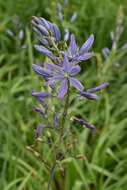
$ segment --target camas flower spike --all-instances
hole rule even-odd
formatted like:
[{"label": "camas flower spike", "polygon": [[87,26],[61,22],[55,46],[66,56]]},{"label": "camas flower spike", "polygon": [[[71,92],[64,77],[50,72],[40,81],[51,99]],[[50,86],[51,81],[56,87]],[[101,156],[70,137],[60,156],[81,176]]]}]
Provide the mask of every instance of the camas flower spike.
[{"label": "camas flower spike", "polygon": [[[43,108],[36,108],[33,110],[39,113],[45,118],[48,117],[47,113],[47,109],[49,106],[47,102],[47,99],[55,98],[65,100],[65,107],[63,115],[58,114],[55,109],[53,116],[52,121],[51,127],[52,125],[56,128],[62,127],[62,134],[63,136],[64,121],[66,118],[67,112],[69,105],[70,87],[75,87],[77,95],[85,98],[89,100],[97,100],[98,96],[94,93],[107,87],[110,83],[104,83],[94,88],[86,90],[81,82],[75,78],[81,70],[79,63],[83,61],[86,61],[92,57],[94,53],[90,51],[94,41],[94,36],[95,35],[91,34],[87,41],[79,49],[76,41],[75,37],[72,33],[70,39],[68,47],[66,41],[62,41],[61,33],[59,27],[54,24],[41,17],[33,17],[32,22],[33,31],[35,32],[39,41],[39,45],[34,46],[37,51],[47,57],[47,61],[41,66],[33,64],[33,70],[40,76],[44,79],[45,86],[49,86],[51,88],[50,92],[37,92],[33,91],[32,94],[37,100]],[[75,121],[87,128],[94,130],[95,127],[84,120],[80,118],[80,119],[75,116]],[[36,132],[36,137],[39,136],[43,128],[46,128],[46,122],[38,126]],[[64,43],[65,45],[60,46]]]}]

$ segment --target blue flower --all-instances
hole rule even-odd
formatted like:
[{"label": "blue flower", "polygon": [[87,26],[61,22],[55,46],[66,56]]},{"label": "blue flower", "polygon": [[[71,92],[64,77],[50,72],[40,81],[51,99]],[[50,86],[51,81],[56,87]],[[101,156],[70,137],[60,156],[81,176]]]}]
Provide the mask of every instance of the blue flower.
[{"label": "blue flower", "polygon": [[99,91],[103,89],[104,89],[109,86],[109,83],[105,82],[107,83],[104,83],[94,88],[89,89],[86,91],[82,91],[81,90],[80,95],[90,100],[98,100],[98,96],[95,94],[93,93]]},{"label": "blue flower", "polygon": [[68,58],[65,53],[63,63],[62,61],[61,65],[49,64],[47,62],[46,67],[45,69],[44,69],[39,66],[35,65],[33,65],[33,68],[35,72],[47,79],[47,84],[52,85],[58,83],[56,82],[60,82],[61,83],[60,88],[58,93],[58,97],[62,99],[64,97],[68,90],[68,87],[69,83],[78,90],[81,91],[85,88],[83,86],[76,78],[75,80],[74,76],[79,73],[81,69],[79,65],[75,65],[71,62],[69,62]]},{"label": "blue flower", "polygon": [[[78,94],[83,97],[90,100],[97,100],[98,96],[95,93],[109,86],[109,83],[104,83],[94,88],[89,89],[84,91],[84,86],[75,77],[81,70],[79,63],[86,60],[90,59],[94,54],[90,50],[93,44],[94,40],[94,34],[90,35],[86,42],[78,49],[74,34],[70,35],[68,29],[64,37],[66,41],[70,37],[70,43],[68,49],[66,42],[63,43],[61,40],[61,33],[57,25],[51,23],[43,18],[39,17],[40,18],[34,17],[32,21],[33,30],[37,33],[37,37],[39,41],[39,45],[34,46],[37,51],[42,54],[49,58],[50,63],[45,63],[41,66],[34,64],[32,66],[33,70],[44,79],[45,85],[52,87],[51,93],[45,92],[32,92],[32,97],[33,95],[40,104],[40,107],[34,108],[34,110],[43,116],[43,119],[47,120],[48,114],[48,110],[49,106],[46,101],[47,98],[52,98],[57,97],[63,99],[66,94],[68,94],[67,98],[65,101],[65,109],[63,115],[64,116],[66,115],[69,104],[69,90],[71,85],[78,90]],[[74,121],[85,127],[95,131],[95,126],[89,123],[85,120],[80,118],[74,118]],[[51,126],[57,127],[61,124],[61,116],[59,119],[55,109],[54,111],[52,122]],[[39,125],[36,129],[35,134],[36,139],[41,135],[42,129],[46,127],[46,125]],[[71,19],[73,20],[76,15]],[[59,88],[57,88],[57,83],[58,85]],[[62,124],[62,128],[63,126],[65,124]]]},{"label": "blue flower", "polygon": [[94,41],[94,36],[93,34],[91,35],[90,36],[86,42],[84,43],[80,49],[79,51],[78,48],[75,38],[76,37],[72,34],[71,36],[70,43],[67,54],[69,59],[70,60],[74,62],[76,64],[80,62],[80,61],[84,61],[90,59],[93,55],[93,53],[89,52],[89,50],[92,46]]},{"label": "blue flower", "polygon": [[50,23],[50,22],[43,18],[39,17],[40,18],[33,16],[32,19],[32,23],[33,29],[39,36],[41,40],[42,37],[47,39],[47,41],[51,41],[51,37],[55,42],[59,42],[61,38],[61,34],[59,29],[57,25],[55,24]]}]

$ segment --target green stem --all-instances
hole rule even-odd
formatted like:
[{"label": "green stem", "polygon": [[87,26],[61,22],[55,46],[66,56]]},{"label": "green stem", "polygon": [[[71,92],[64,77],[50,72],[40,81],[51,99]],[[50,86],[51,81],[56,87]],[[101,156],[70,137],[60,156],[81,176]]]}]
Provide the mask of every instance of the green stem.
[{"label": "green stem", "polygon": [[62,139],[64,134],[64,124],[65,124],[68,111],[69,104],[70,90],[70,85],[68,81],[68,90],[66,98],[63,112],[61,122],[61,132],[60,139]]},{"label": "green stem", "polygon": [[50,190],[52,185],[52,181],[54,180],[55,170],[57,164],[56,163],[52,166],[51,170],[48,183],[48,187],[47,190]]}]

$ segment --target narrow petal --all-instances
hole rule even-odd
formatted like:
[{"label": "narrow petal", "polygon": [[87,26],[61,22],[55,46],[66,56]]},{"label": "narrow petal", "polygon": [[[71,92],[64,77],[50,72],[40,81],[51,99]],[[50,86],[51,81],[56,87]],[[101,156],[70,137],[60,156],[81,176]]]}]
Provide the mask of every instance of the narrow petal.
[{"label": "narrow petal", "polygon": [[70,43],[69,50],[72,56],[74,56],[77,52],[77,46],[75,38],[75,37],[72,33]]},{"label": "narrow petal", "polygon": [[44,69],[40,66],[35,64],[33,64],[32,67],[35,72],[40,75],[44,77],[45,78],[51,77],[52,76],[50,72]]},{"label": "narrow petal", "polygon": [[42,54],[54,60],[55,58],[55,57],[52,52],[48,50],[48,49],[41,45],[34,45],[35,49]]},{"label": "narrow petal", "polygon": [[53,26],[53,36],[55,37],[56,41],[59,41],[61,38],[61,34],[59,29],[57,25],[55,24],[51,25]]},{"label": "narrow petal", "polygon": [[103,48],[102,51],[103,55],[105,59],[110,55],[110,51],[109,48],[105,47],[107,48]]},{"label": "narrow petal", "polygon": [[41,17],[37,18],[39,19],[39,23],[43,25],[47,30],[50,30],[50,25],[49,21],[48,21],[45,19]]},{"label": "narrow petal", "polygon": [[59,122],[58,115],[56,112],[54,115],[54,127],[58,127]]},{"label": "narrow petal", "polygon": [[48,80],[47,84],[49,85],[53,85],[52,84],[57,82],[63,80],[63,76],[61,75],[57,75],[52,77]]},{"label": "narrow petal", "polygon": [[39,24],[39,18],[35,16],[32,16],[32,21],[30,22],[34,25],[35,24]]},{"label": "narrow petal", "polygon": [[109,85],[109,83],[107,82],[105,83],[104,83],[94,88],[92,88],[88,90],[87,91],[91,93],[99,91],[108,87]]},{"label": "narrow petal", "polygon": [[73,66],[70,70],[70,75],[73,76],[77,74],[81,71],[81,69],[79,65],[75,65],[77,66]]},{"label": "narrow petal", "polygon": [[43,25],[39,24],[35,27],[41,32],[41,34],[45,36],[49,36],[49,32],[48,31]]},{"label": "narrow petal", "polygon": [[67,56],[65,53],[63,63],[63,68],[65,72],[69,72],[70,68],[70,64]]},{"label": "narrow petal", "polygon": [[97,100],[98,98],[99,97],[95,94],[87,92],[80,92],[80,95],[88,99],[93,100]]},{"label": "narrow petal", "polygon": [[83,55],[81,55],[77,57],[77,61],[84,61],[89,59],[95,54],[91,53],[86,53]]},{"label": "narrow petal", "polygon": [[68,82],[66,78],[64,81],[63,79],[63,82],[61,84],[60,89],[58,93],[58,97],[62,99],[63,99],[66,93],[67,93],[68,87]]},{"label": "narrow petal", "polygon": [[[36,98],[37,101],[42,104],[46,105],[46,102],[45,104],[44,99],[50,97],[51,96],[50,93],[42,92],[37,92],[33,91],[32,94],[33,97]],[[44,105],[44,107],[45,107],[45,106]]]},{"label": "narrow petal", "polygon": [[55,74],[58,73],[59,74],[63,74],[63,72],[62,67],[59,66],[54,64],[46,63],[45,65],[47,69],[51,72]]},{"label": "narrow petal", "polygon": [[44,128],[46,127],[44,125],[40,125],[36,128],[35,133],[35,137],[36,139],[40,137],[43,127]]},{"label": "narrow petal", "polygon": [[34,32],[40,37],[42,37],[42,35],[40,31],[41,30],[39,30],[35,27],[32,28],[33,32]]},{"label": "narrow petal", "polygon": [[95,126],[89,123],[83,119],[74,117],[74,121],[78,122],[79,124],[84,126],[85,127],[90,129],[94,131],[96,130]]},{"label": "narrow petal", "polygon": [[40,42],[40,44],[46,47],[49,47],[50,45],[48,41],[48,40],[45,39],[40,37],[37,37],[39,42]]},{"label": "narrow petal", "polygon": [[50,97],[52,95],[50,93],[44,92],[34,92],[33,90],[32,95],[32,96],[36,97],[45,98]]},{"label": "narrow petal", "polygon": [[77,16],[77,12],[74,12],[70,19],[71,24],[72,23],[76,20]]},{"label": "narrow petal", "polygon": [[96,131],[96,130],[95,126],[87,122],[85,122],[83,126],[85,126],[85,127],[94,131]]},{"label": "narrow petal", "polygon": [[79,53],[81,55],[85,53],[85,52],[89,52],[88,51],[91,47],[94,41],[94,35],[93,34],[91,35],[90,36],[88,39],[82,46]]},{"label": "narrow petal", "polygon": [[74,86],[77,90],[81,91],[85,88],[83,86],[77,79],[70,77],[69,80],[73,87]]},{"label": "narrow petal", "polygon": [[48,96],[46,97],[39,95],[39,93],[35,92],[33,92],[32,95],[35,99],[36,98],[37,101],[42,105],[43,105],[43,106],[46,110],[48,108],[48,104],[45,102],[45,98],[48,98]]},{"label": "narrow petal", "polygon": [[42,25],[45,29],[50,30],[50,26],[49,22],[45,19],[41,17],[37,17],[33,16],[32,18],[32,22],[31,22],[34,27],[37,27],[37,25]]},{"label": "narrow petal", "polygon": [[19,40],[22,40],[24,37],[24,31],[22,30],[20,30],[18,36]]},{"label": "narrow petal", "polygon": [[35,108],[32,110],[38,113],[42,115],[41,116],[45,117],[46,115],[44,111],[45,110],[43,110],[39,108]]},{"label": "narrow petal", "polygon": [[68,41],[70,34],[68,29],[65,29],[64,38],[65,41]]}]

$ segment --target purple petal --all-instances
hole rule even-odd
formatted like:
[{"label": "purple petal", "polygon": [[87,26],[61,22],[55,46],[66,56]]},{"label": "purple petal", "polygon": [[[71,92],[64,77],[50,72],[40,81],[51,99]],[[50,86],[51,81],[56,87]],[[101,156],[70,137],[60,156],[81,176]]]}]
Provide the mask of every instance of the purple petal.
[{"label": "purple petal", "polygon": [[83,44],[79,52],[80,55],[84,54],[85,52],[89,52],[88,51],[91,47],[94,41],[94,35],[93,34],[91,35],[90,36],[87,41]]},{"label": "purple petal", "polygon": [[63,78],[63,76],[61,75],[58,75],[51,77],[50,80],[48,80],[47,84],[49,85],[53,85],[52,84],[62,80]]},{"label": "purple petal", "polygon": [[38,37],[38,39],[41,45],[46,46],[46,47],[50,46],[49,42],[47,42],[49,41],[43,38]]},{"label": "purple petal", "polygon": [[20,30],[18,36],[19,40],[22,40],[24,37],[24,31],[22,30]]},{"label": "purple petal", "polygon": [[81,55],[77,57],[77,61],[84,61],[90,59],[93,55],[93,53],[86,53],[83,55]]},{"label": "purple petal", "polygon": [[32,67],[35,72],[40,75],[44,77],[45,78],[51,77],[52,76],[50,72],[44,69],[40,66],[35,64],[33,64]]},{"label": "purple petal", "polygon": [[56,74],[63,74],[62,68],[59,66],[54,64],[46,63],[46,66],[47,70],[48,70],[53,73]]},{"label": "purple petal", "polygon": [[74,86],[77,90],[81,91],[85,88],[83,86],[77,79],[70,77],[69,80],[73,87]]},{"label": "purple petal", "polygon": [[40,24],[35,27],[40,31],[42,35],[47,36],[49,36],[49,32],[48,31],[43,25]]},{"label": "purple petal", "polygon": [[69,72],[70,68],[70,64],[67,56],[65,53],[63,63],[63,68],[65,72]]},{"label": "purple petal", "polygon": [[36,97],[45,98],[50,97],[52,95],[50,93],[42,92],[32,92],[32,96]]},{"label": "purple petal", "polygon": [[42,97],[37,94],[35,95],[34,93],[33,97],[35,97],[38,102],[43,105],[43,106],[46,110],[48,108],[48,104],[45,102],[45,98],[48,98],[46,97]]},{"label": "purple petal", "polygon": [[99,91],[103,89],[104,89],[109,86],[109,83],[107,82],[105,83],[104,83],[94,88],[92,88],[88,90],[87,91],[91,93]]},{"label": "purple petal", "polygon": [[43,25],[47,30],[50,30],[50,25],[49,21],[46,20],[46,19],[39,17],[39,23]]},{"label": "purple petal", "polygon": [[44,111],[45,110],[43,110],[39,108],[34,108],[33,111],[34,111],[41,114],[44,118],[46,115]]},{"label": "purple petal", "polygon": [[103,55],[105,59],[109,56],[110,52],[109,48],[103,48],[102,51]]},{"label": "purple petal", "polygon": [[69,45],[69,50],[72,56],[74,56],[77,52],[77,46],[75,38],[75,37],[72,33],[71,37],[70,46]]},{"label": "purple petal", "polygon": [[123,49],[127,49],[127,43],[126,43],[120,48]]},{"label": "purple petal", "polygon": [[59,122],[58,115],[59,114],[55,113],[54,118],[54,127],[58,127]]},{"label": "purple petal", "polygon": [[32,19],[32,24],[35,28],[37,25],[42,25],[44,27],[48,30],[50,29],[50,26],[48,21],[43,18],[39,17],[37,17],[33,16]]},{"label": "purple petal", "polygon": [[36,128],[35,133],[35,137],[36,139],[40,137],[43,127],[44,128],[46,127],[44,125],[40,125]]},{"label": "purple petal", "polygon": [[74,121],[75,121],[87,128],[91,129],[91,130],[95,131],[96,129],[94,125],[90,124],[84,120],[83,119],[75,118],[74,117]]},{"label": "purple petal", "polygon": [[94,131],[96,131],[96,130],[95,126],[89,123],[85,122],[83,126]]},{"label": "purple petal", "polygon": [[64,38],[64,39],[66,42],[69,38],[70,34],[68,29],[65,29]]},{"label": "purple petal", "polygon": [[58,97],[62,99],[63,99],[66,93],[67,93],[68,87],[68,83],[67,79],[66,79],[62,81],[59,92],[58,93]]},{"label": "purple petal", "polygon": [[55,24],[52,25],[53,31],[53,36],[55,37],[56,41],[59,41],[61,38],[61,34],[59,29],[57,25]]},{"label": "purple petal", "polygon": [[38,19],[38,18],[33,16],[32,21],[31,20],[32,27],[35,27],[39,24]]},{"label": "purple petal", "polygon": [[33,98],[34,96],[38,102],[44,105],[44,107],[47,107],[47,105],[44,101],[44,99],[49,97],[52,96],[48,93],[42,92],[34,92],[33,90],[32,94]]},{"label": "purple petal", "polygon": [[32,30],[40,37],[42,37],[42,35],[40,31],[35,27],[33,27]]},{"label": "purple petal", "polygon": [[81,69],[79,65],[75,65],[77,66],[73,66],[70,70],[70,75],[73,76],[77,74],[81,71]]},{"label": "purple petal", "polygon": [[71,23],[75,21],[77,17],[77,12],[74,12],[70,19],[70,21]]},{"label": "purple petal", "polygon": [[34,45],[35,49],[42,54],[54,60],[55,58],[55,57],[52,52],[48,50],[48,49],[41,45]]},{"label": "purple petal", "polygon": [[85,122],[83,126],[85,126],[85,127],[94,131],[96,131],[96,130],[95,126],[91,124],[86,122],[86,124]]},{"label": "purple petal", "polygon": [[87,92],[80,92],[80,95],[88,99],[93,100],[97,100],[98,98],[99,97],[95,94]]}]

